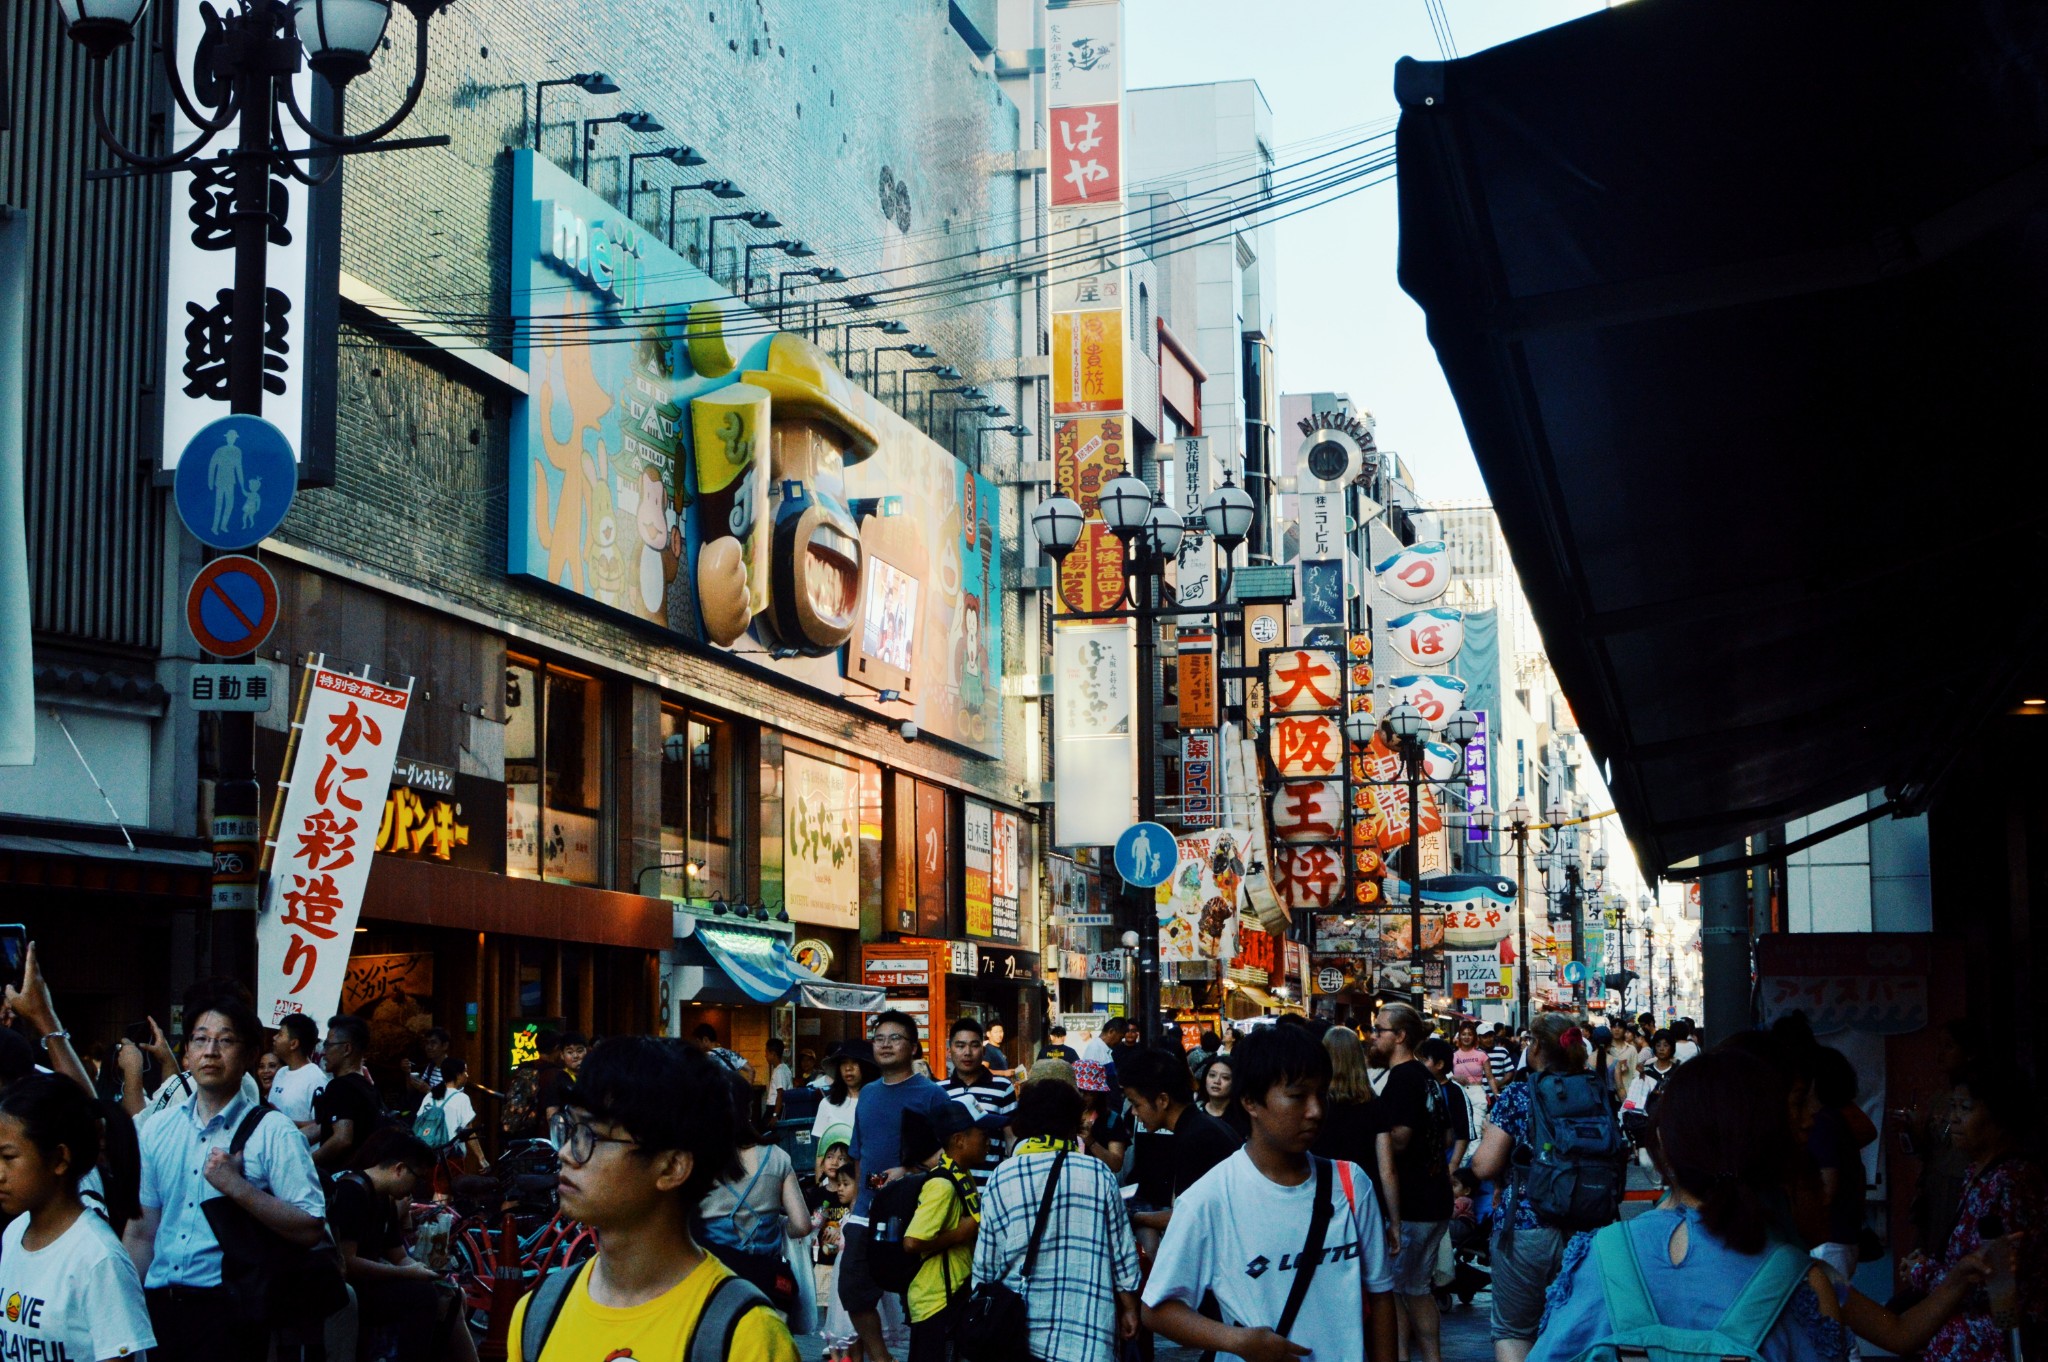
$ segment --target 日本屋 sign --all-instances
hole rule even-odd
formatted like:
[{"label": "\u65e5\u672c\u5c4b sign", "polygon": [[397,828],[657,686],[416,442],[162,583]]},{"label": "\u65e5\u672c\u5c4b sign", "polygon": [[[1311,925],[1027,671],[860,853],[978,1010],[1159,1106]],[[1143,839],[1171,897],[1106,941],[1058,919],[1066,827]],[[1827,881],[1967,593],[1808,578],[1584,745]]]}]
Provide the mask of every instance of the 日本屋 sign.
[{"label": "\u65e5\u672c\u5c4b sign", "polygon": [[411,695],[412,677],[384,683],[333,671],[318,657],[307,665],[305,697],[288,784],[281,791],[267,907],[257,926],[257,1003],[260,1018],[269,1026],[293,1012],[323,1019],[337,1012],[354,930],[361,909],[381,816]]}]

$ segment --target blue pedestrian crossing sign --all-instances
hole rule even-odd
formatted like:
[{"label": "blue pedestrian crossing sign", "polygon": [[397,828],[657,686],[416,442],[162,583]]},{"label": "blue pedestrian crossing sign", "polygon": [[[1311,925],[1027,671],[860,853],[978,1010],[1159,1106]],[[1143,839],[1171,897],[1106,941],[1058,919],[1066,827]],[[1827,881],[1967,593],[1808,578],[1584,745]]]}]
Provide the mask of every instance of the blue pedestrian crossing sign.
[{"label": "blue pedestrian crossing sign", "polygon": [[1138,822],[1120,835],[1114,847],[1114,861],[1117,871],[1126,882],[1138,888],[1156,888],[1171,878],[1178,860],[1177,846],[1171,831],[1157,822]]},{"label": "blue pedestrian crossing sign", "polygon": [[1590,977],[1590,971],[1587,965],[1581,961],[1573,960],[1566,963],[1564,971],[1564,975],[1567,982],[1575,984],[1586,982]]},{"label": "blue pedestrian crossing sign", "polygon": [[218,419],[199,430],[184,449],[174,474],[174,504],[183,523],[201,542],[214,549],[237,550],[252,547],[276,531],[289,509],[297,489],[297,462],[289,440],[277,426],[259,416],[238,414]]}]

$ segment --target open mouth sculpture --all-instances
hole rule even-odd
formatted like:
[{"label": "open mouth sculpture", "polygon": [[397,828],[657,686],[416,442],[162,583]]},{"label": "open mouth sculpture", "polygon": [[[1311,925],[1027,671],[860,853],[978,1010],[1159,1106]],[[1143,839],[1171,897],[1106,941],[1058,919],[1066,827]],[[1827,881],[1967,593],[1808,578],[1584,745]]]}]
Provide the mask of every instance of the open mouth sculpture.
[{"label": "open mouth sculpture", "polygon": [[860,597],[863,558],[858,533],[850,514],[839,502],[793,482],[784,482],[775,512],[770,609],[756,624],[766,624],[767,643],[808,656],[825,656],[845,645],[852,635]]}]

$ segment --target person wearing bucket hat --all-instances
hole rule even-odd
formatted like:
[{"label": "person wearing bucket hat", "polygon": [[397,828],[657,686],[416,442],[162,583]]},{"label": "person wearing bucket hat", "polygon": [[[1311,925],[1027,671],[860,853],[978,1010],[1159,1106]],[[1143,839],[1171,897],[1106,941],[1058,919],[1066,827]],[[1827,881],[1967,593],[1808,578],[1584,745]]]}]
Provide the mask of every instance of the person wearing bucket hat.
[{"label": "person wearing bucket hat", "polygon": [[836,1145],[851,1145],[855,1115],[860,1089],[881,1077],[871,1043],[861,1037],[840,1042],[828,1055],[828,1068],[832,1081],[813,1122],[812,1132],[815,1150],[821,1155]]},{"label": "person wearing bucket hat", "polygon": [[1083,1151],[1120,1173],[1132,1134],[1121,1117],[1110,1065],[1084,1060],[1074,1066],[1076,1083],[1085,1104],[1080,1138]]}]

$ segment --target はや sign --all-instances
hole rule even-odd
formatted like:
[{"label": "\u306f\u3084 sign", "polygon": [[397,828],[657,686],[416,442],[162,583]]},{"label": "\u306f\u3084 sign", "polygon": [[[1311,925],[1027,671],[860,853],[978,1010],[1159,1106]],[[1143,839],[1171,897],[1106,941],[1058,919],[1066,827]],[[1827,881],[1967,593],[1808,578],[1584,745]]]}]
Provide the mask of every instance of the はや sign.
[{"label": "\u306f\u3084 sign", "polygon": [[343,674],[314,658],[304,679],[306,699],[277,829],[266,910],[258,922],[257,1007],[266,1026],[295,1011],[321,1020],[338,1011],[351,947],[412,686],[409,676],[395,686]]}]

